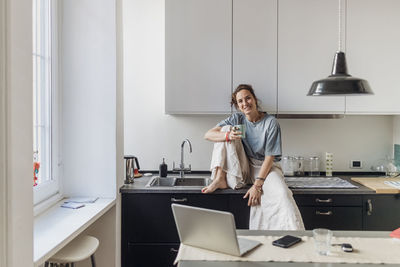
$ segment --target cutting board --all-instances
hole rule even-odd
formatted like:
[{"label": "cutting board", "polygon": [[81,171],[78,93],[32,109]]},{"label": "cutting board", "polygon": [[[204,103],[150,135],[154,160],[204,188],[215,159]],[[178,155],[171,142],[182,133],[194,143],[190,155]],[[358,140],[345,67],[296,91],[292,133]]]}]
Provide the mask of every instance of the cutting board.
[{"label": "cutting board", "polygon": [[385,184],[384,181],[400,181],[400,178],[396,178],[378,177],[374,178],[356,177],[352,177],[351,180],[361,184],[376,191],[376,193],[383,194],[395,194],[400,193],[400,189],[390,186]]}]

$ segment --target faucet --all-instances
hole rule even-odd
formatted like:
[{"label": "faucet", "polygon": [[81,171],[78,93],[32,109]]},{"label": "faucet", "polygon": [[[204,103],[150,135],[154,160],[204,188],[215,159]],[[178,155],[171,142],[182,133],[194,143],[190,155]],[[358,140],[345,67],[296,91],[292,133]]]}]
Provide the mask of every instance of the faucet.
[{"label": "faucet", "polygon": [[175,168],[175,162],[173,162],[173,171],[179,172],[180,174],[180,178],[184,178],[185,171],[186,172],[191,172],[191,167],[190,163],[188,168],[185,168],[184,161],[184,147],[185,143],[188,143],[190,151],[191,154],[192,152],[192,147],[191,142],[187,139],[186,139],[182,142],[181,147],[181,160],[179,166],[179,168]]}]

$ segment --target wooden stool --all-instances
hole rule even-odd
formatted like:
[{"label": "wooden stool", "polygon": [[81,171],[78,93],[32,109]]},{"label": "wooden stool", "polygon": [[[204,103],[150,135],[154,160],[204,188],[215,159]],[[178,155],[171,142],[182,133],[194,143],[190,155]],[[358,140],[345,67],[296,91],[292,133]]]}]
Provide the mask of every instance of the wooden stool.
[{"label": "wooden stool", "polygon": [[74,263],[81,261],[90,257],[91,259],[92,267],[95,267],[95,263],[94,254],[97,249],[99,245],[99,241],[97,238],[90,236],[85,236],[79,237],[73,240],[67,245],[47,261],[45,263],[45,267],[54,266],[59,266],[62,264],[69,267],[69,266],[74,267]]}]

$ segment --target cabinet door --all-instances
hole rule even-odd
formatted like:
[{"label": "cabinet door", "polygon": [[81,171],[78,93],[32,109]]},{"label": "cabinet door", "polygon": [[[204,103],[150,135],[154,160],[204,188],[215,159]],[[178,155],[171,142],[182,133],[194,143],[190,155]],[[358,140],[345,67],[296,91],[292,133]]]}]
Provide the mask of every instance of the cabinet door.
[{"label": "cabinet door", "polygon": [[167,244],[128,244],[128,252],[126,262],[121,266],[124,267],[169,267],[167,266],[174,267],[173,263],[177,255],[179,247],[179,243],[171,243]]},{"label": "cabinet door", "polygon": [[303,220],[306,230],[311,230],[317,228],[327,228],[333,230],[362,230],[362,211],[361,207],[299,207]]},{"label": "cabinet door", "polygon": [[364,213],[363,217],[364,221],[364,230],[385,231],[391,231],[400,227],[400,195],[372,195],[368,196],[364,196]]},{"label": "cabinet door", "polygon": [[400,43],[400,1],[396,0],[385,0],[381,1],[373,0],[348,0],[347,29],[347,45],[346,54],[349,72],[353,76],[365,79],[369,82],[374,94],[371,96],[355,96],[347,97],[347,111],[351,113],[400,114],[400,103],[399,105],[400,93],[399,86],[400,80],[399,69],[400,55],[399,51]]},{"label": "cabinet door", "polygon": [[232,32],[232,0],[165,0],[165,110],[167,114],[196,113],[230,113],[231,74]]},{"label": "cabinet door", "polygon": [[277,0],[233,0],[233,86],[234,88],[243,83],[252,85],[258,98],[261,100],[261,106],[264,111],[276,113],[277,88],[276,78],[277,68],[277,58],[276,54],[277,50]]},{"label": "cabinet door", "polygon": [[234,195],[230,195],[229,200],[229,212],[230,212],[234,215],[236,228],[239,229],[249,229],[250,207],[246,204],[248,203],[248,199],[243,199],[244,195],[240,194],[236,194]]},{"label": "cabinet door", "polygon": [[178,194],[124,194],[122,200],[122,241],[124,245],[129,242],[136,243],[154,243],[179,242],[179,238],[177,232],[176,227],[171,208],[171,204],[175,203],[219,210],[228,211],[228,195]]},{"label": "cabinet door", "polygon": [[331,72],[332,64],[334,55],[338,48],[338,1],[306,0],[279,0],[278,43],[278,108],[279,112],[290,113],[343,113],[345,108],[344,101],[344,97],[316,97],[306,96],[310,88],[313,81],[327,77]]}]

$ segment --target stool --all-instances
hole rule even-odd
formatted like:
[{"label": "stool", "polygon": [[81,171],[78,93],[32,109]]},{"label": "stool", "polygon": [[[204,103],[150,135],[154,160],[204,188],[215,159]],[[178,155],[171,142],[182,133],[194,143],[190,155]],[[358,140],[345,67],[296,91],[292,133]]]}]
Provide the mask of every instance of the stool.
[{"label": "stool", "polygon": [[99,245],[99,241],[97,238],[90,236],[83,236],[74,239],[66,246],[58,252],[52,257],[47,261],[45,263],[45,267],[54,266],[59,266],[63,265],[69,267],[69,266],[74,267],[74,263],[81,261],[90,257],[91,259],[92,267],[95,267],[95,261],[94,254],[97,249]]}]

